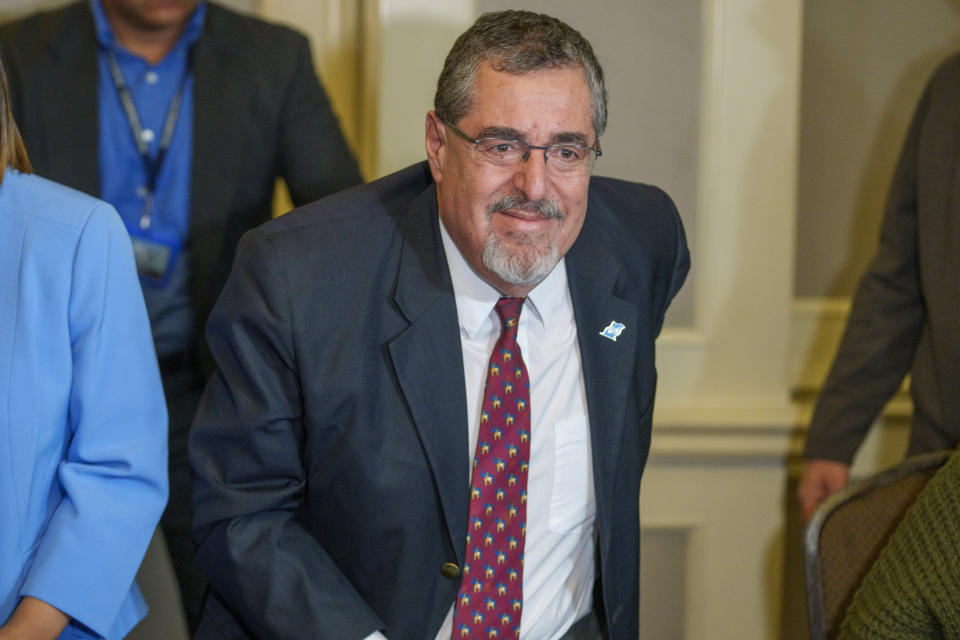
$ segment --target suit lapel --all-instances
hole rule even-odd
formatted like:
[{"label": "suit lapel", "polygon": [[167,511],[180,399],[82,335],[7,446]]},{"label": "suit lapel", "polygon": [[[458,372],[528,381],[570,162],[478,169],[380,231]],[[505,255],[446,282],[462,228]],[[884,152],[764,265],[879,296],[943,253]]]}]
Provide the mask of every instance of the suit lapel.
[{"label": "suit lapel", "polygon": [[[617,471],[618,454],[625,424],[628,395],[632,386],[637,344],[642,328],[638,323],[639,314],[636,306],[614,294],[620,267],[607,251],[612,242],[604,240],[602,230],[591,224],[589,211],[583,230],[566,257],[568,284],[575,313],[588,407],[597,502],[599,511],[611,503]],[[613,321],[626,325],[616,340],[600,335]]]},{"label": "suit lapel", "polygon": [[[43,70],[36,71],[44,76],[43,89],[37,104],[27,107],[41,110],[44,114],[39,120],[46,128],[43,151],[37,158],[45,163],[37,168],[44,175],[95,196],[100,193],[100,178],[98,168],[99,135],[97,45],[92,15],[86,3],[79,3],[70,9],[70,15],[64,19],[60,33],[51,39],[50,49],[51,63]],[[70,96],[70,100],[63,100],[64,95]]]},{"label": "suit lapel", "polygon": [[249,101],[244,98],[245,73],[232,69],[229,40],[230,34],[223,34],[220,28],[220,8],[208,3],[203,34],[194,46],[193,57],[194,72],[193,105],[193,142],[191,176],[191,226],[195,229],[205,229],[207,221],[230,212],[234,176],[240,175],[239,164],[245,153],[256,153],[256,150],[240,148],[244,136],[236,134],[243,126],[238,115],[241,109],[225,109],[222,105],[244,105]]},{"label": "suit lapel", "polygon": [[461,559],[465,556],[465,535],[467,526],[469,473],[467,419],[459,325],[454,295],[439,234],[435,189],[431,186],[412,204],[404,230],[404,242],[394,300],[410,324],[408,328],[389,344],[389,350],[396,375],[433,474],[454,553]]}]

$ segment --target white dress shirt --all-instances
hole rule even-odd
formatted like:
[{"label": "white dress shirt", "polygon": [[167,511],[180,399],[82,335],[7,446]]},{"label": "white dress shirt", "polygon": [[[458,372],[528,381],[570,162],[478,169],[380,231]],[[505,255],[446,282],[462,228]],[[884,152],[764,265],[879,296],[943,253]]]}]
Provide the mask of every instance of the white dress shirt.
[{"label": "white dress shirt", "polygon": [[[594,539],[595,499],[586,400],[574,313],[568,289],[565,266],[562,260],[549,276],[530,292],[521,311],[517,340],[530,377],[531,437],[531,458],[528,478],[527,525],[524,554],[521,640],[554,640],[562,636],[573,623],[591,610],[594,578]],[[500,333],[500,322],[494,307],[501,294],[472,271],[441,223],[441,234],[453,285],[460,327],[468,417],[470,474],[478,435],[485,374],[489,358]],[[436,640],[451,640],[455,603],[437,634]],[[382,634],[375,633],[365,640],[386,640]]]}]

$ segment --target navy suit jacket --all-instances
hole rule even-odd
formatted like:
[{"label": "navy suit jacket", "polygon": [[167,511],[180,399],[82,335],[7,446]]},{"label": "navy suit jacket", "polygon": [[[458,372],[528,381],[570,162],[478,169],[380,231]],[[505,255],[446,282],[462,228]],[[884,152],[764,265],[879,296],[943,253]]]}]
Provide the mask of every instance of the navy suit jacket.
[{"label": "navy suit jacket", "polygon": [[[248,233],[241,242],[234,269],[210,319],[206,335],[218,366],[196,416],[191,441],[191,460],[195,474],[195,536],[199,564],[214,588],[196,638],[275,638],[360,639],[380,628],[390,640],[433,638],[455,598],[460,582],[441,573],[443,563],[463,564],[468,514],[469,461],[462,356],[455,299],[440,237],[435,186],[425,163],[299,209]],[[597,599],[609,639],[636,640],[638,625],[639,535],[638,492],[648,450],[655,384],[654,345],[667,306],[684,279],[690,263],[680,220],[670,199],[658,188],[594,177],[584,226],[566,259],[586,385],[597,501],[598,569]],[[627,326],[616,342],[599,334],[612,320]]]}]

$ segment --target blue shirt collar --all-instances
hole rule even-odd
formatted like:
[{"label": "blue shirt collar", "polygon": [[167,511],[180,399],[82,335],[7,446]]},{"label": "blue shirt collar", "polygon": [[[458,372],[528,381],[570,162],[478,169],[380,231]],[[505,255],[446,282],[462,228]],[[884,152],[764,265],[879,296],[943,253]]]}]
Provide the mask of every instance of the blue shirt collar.
[{"label": "blue shirt collar", "polygon": [[[104,11],[101,0],[90,0],[91,8],[93,15],[97,40],[104,47],[114,49],[121,48],[116,41],[114,34]],[[203,0],[198,5],[190,17],[184,30],[176,46],[193,45],[202,33],[205,17],[207,2]]]}]

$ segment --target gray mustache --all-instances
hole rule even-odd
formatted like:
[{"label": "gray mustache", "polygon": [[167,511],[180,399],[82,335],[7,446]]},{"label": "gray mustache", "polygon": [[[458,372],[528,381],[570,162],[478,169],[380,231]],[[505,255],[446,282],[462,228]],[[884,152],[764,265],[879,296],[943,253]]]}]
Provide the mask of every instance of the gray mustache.
[{"label": "gray mustache", "polygon": [[557,220],[562,220],[564,215],[560,207],[559,203],[553,200],[545,199],[534,201],[528,200],[517,195],[511,195],[498,200],[489,207],[489,213],[493,213],[502,212],[510,210],[520,210],[530,212],[534,211],[540,214],[544,219]]}]

